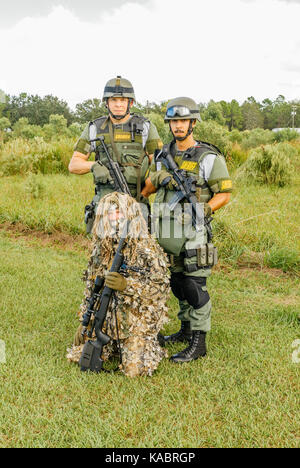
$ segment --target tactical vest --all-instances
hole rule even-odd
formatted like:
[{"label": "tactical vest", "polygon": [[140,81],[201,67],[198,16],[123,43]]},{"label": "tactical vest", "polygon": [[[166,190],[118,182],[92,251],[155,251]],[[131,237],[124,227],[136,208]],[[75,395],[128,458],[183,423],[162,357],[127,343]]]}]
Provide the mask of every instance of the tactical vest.
[{"label": "tactical vest", "polygon": [[[192,237],[192,233],[188,230],[184,228],[184,219],[180,219],[180,210],[169,212],[167,205],[173,197],[175,192],[161,187],[157,192],[151,207],[153,215],[156,235],[159,243],[168,254],[178,256],[185,251],[185,245]],[[184,153],[174,153],[174,147],[171,147],[172,143],[164,146],[162,151],[156,155],[155,161],[157,170],[165,169],[171,172],[164,161],[163,152],[167,151],[171,153],[179,169],[185,170],[188,175],[193,174],[197,181],[197,190],[196,194],[197,198],[200,203],[207,203],[214,195],[205,179],[199,176],[201,163],[208,154],[221,154],[219,150],[215,146],[208,143],[200,142],[194,147],[190,148]],[[199,244],[207,244],[207,231],[204,226],[202,231],[198,233]],[[188,202],[184,199],[180,204],[183,213],[183,205]],[[168,223],[169,230],[165,228]]]},{"label": "tactical vest", "polygon": [[[140,198],[141,186],[145,179],[145,175],[149,166],[149,160],[143,147],[143,136],[144,124],[147,120],[143,116],[132,114],[132,117],[124,124],[117,124],[113,125],[110,119],[106,116],[97,119],[92,123],[96,125],[97,131],[97,138],[102,134],[113,160],[118,162],[120,166],[124,168],[123,173],[133,197],[139,201]],[[96,142],[96,160],[100,160],[106,167],[109,167],[105,153],[99,142]],[[96,192],[100,197],[112,191],[111,185],[97,185]]]}]

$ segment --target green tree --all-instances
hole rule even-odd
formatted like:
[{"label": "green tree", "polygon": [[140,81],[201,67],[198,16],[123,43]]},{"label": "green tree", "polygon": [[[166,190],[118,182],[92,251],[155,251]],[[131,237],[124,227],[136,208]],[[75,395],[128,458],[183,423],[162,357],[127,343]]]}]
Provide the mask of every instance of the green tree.
[{"label": "green tree", "polygon": [[21,117],[13,126],[13,136],[16,137],[20,137],[26,139],[31,139],[37,136],[42,136],[42,130],[40,126],[34,125],[29,124],[28,118],[24,117]]},{"label": "green tree", "polygon": [[107,110],[105,104],[101,102],[101,99],[95,98],[93,99],[89,99],[83,102],[76,105],[75,118],[77,122],[85,123],[96,119],[106,114]]},{"label": "green tree", "polygon": [[252,95],[245,101],[241,107],[243,118],[243,130],[249,130],[257,128],[262,128],[263,126],[264,120],[260,105]]},{"label": "green tree", "polygon": [[5,116],[9,118],[14,125],[20,118],[27,118],[30,125],[31,124],[43,126],[48,123],[50,115],[57,114],[63,115],[67,120],[68,124],[70,124],[74,121],[74,117],[66,102],[59,100],[56,96],[48,95],[43,98],[37,95],[30,95],[26,93],[22,93],[18,96],[9,96],[4,111]]},{"label": "green tree", "polygon": [[279,95],[273,103],[273,107],[274,123],[276,128],[280,128],[291,127],[292,125],[292,121],[291,117],[292,111],[292,107],[290,103],[286,102],[285,98],[283,95]]},{"label": "green tree", "polygon": [[275,127],[275,120],[273,112],[273,101],[268,98],[267,98],[262,101],[261,107],[263,118],[263,125],[264,129],[270,129],[270,130]]},{"label": "green tree", "polygon": [[205,110],[204,109],[201,115],[203,120],[206,121],[212,120],[216,122],[220,125],[224,125],[226,124],[226,120],[224,116],[223,117],[222,107],[221,103],[216,103],[215,101],[211,100],[208,104]]},{"label": "green tree", "polygon": [[43,132],[45,136],[47,139],[51,139],[52,137],[56,137],[66,135],[68,134],[67,123],[67,119],[65,119],[63,115],[55,114],[54,115],[50,115],[49,120],[49,124],[45,124],[43,127]]},{"label": "green tree", "polygon": [[4,92],[0,88],[0,117],[1,117],[6,106],[7,101],[7,97]]},{"label": "green tree", "polygon": [[220,101],[220,104],[222,108],[222,112],[225,119],[226,124],[228,128],[230,132],[233,128],[242,129],[243,122],[243,118],[241,109],[239,103],[235,100],[233,100],[229,103],[228,103],[224,101]]}]

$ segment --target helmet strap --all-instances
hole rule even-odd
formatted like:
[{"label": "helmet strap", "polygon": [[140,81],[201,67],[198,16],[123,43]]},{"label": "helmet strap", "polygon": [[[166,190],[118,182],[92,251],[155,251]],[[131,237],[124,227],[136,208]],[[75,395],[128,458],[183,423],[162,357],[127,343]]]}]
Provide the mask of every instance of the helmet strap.
[{"label": "helmet strap", "polygon": [[128,99],[128,103],[127,110],[125,114],[120,116],[121,115],[117,115],[113,114],[109,108],[108,103],[108,99],[106,99],[106,107],[110,115],[116,120],[121,120],[125,118],[129,113],[130,115],[130,107],[131,99]]}]

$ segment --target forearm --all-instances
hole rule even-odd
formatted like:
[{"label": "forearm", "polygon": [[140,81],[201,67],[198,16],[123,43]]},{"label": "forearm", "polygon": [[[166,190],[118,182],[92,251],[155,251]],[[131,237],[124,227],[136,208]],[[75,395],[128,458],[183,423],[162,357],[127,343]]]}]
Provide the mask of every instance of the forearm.
[{"label": "forearm", "polygon": [[214,213],[216,211],[227,204],[230,200],[231,194],[226,192],[227,193],[221,193],[215,194],[211,200],[208,203]]},{"label": "forearm", "polygon": [[88,161],[89,155],[84,155],[84,157],[75,152],[73,155],[68,168],[70,173],[75,174],[82,175],[90,172],[91,168],[95,162],[96,161]]}]

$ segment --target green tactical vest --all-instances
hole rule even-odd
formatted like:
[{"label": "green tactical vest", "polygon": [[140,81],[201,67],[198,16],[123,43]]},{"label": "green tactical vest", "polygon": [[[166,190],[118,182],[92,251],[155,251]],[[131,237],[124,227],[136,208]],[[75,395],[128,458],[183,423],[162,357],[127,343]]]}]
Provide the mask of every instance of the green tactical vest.
[{"label": "green tactical vest", "polygon": [[[151,209],[153,214],[155,230],[158,242],[165,251],[172,255],[179,256],[184,249],[185,243],[192,238],[192,231],[188,232],[188,238],[180,214],[180,207],[176,210],[170,213],[167,205],[173,197],[175,192],[161,187],[156,194]],[[171,144],[164,146],[162,151],[156,157],[155,161],[157,170],[164,169],[164,159],[159,156],[165,151],[170,151],[174,159],[179,168],[184,170],[189,174],[194,174],[197,181],[197,197],[199,202],[203,203],[207,203],[214,195],[206,181],[199,176],[200,168],[201,163],[207,154],[221,154],[217,148],[207,143],[199,142],[199,144],[183,153],[172,154],[172,149]],[[207,243],[207,236],[206,229],[203,227],[202,237],[203,243]],[[186,200],[182,200],[180,203],[182,211]],[[166,167],[166,171],[171,171]]]},{"label": "green tactical vest", "polygon": [[[144,124],[147,120],[143,117],[139,115],[133,114],[129,121],[124,124],[119,124],[112,125],[111,120],[105,116],[97,119],[92,123],[96,125],[97,131],[97,138],[102,134],[113,160],[118,162],[120,166],[124,168],[123,173],[133,197],[139,201],[140,197],[141,187],[145,180],[145,175],[149,166],[149,160],[143,147],[142,132],[143,134]],[[99,142],[96,142],[96,160],[99,160],[108,168],[107,158],[104,151]],[[100,197],[112,191],[111,185],[96,185],[96,192]]]}]

